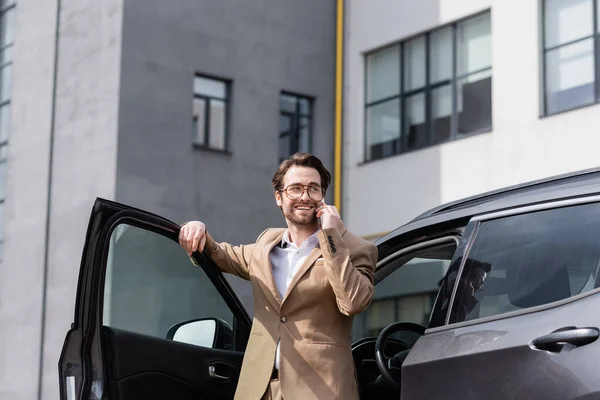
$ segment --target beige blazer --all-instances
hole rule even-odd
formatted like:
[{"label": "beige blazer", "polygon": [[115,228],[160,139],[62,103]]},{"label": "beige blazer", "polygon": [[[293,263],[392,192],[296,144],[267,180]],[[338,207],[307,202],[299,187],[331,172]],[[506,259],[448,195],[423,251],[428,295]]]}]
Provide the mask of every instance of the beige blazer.
[{"label": "beige blazer", "polygon": [[280,340],[280,367],[279,372],[282,395],[286,400],[333,399],[353,400],[358,398],[356,375],[351,350],[351,338],[352,316],[366,309],[372,300],[374,271],[377,259],[377,248],[369,242],[352,234],[343,226],[338,229],[326,229],[318,233],[320,247],[314,249],[292,279],[285,296],[281,299],[274,281],[269,253],[281,240],[285,229],[268,229],[259,236],[255,244],[236,246],[216,242],[208,234],[206,249],[221,270],[251,281],[253,292],[255,314],[236,393],[235,400],[260,400],[269,384],[274,365],[277,344]]}]

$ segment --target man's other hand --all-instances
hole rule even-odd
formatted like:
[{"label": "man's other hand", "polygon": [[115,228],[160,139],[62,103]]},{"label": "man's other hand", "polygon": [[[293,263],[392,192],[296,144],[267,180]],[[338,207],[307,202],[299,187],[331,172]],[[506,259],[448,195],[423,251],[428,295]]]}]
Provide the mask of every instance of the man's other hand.
[{"label": "man's other hand", "polygon": [[189,221],[182,226],[180,230],[179,237],[179,243],[189,256],[196,250],[202,252],[206,243],[206,229],[205,224],[199,221]]}]

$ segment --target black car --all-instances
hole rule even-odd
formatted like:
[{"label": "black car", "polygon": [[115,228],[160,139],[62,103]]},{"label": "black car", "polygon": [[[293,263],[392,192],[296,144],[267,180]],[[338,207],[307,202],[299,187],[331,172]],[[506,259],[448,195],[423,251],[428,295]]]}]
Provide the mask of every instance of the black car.
[{"label": "black car", "polygon": [[[353,351],[362,398],[395,399],[588,399],[600,397],[600,381],[598,373],[600,310],[600,170],[584,171],[511,187],[447,204],[429,211],[376,241],[379,251],[375,292],[404,272],[433,268],[440,273],[424,323],[415,323],[401,314],[386,327],[356,340]],[[66,338],[59,364],[61,399],[183,399],[233,399],[251,323],[248,314],[214,263],[202,253],[193,254],[193,264],[177,242],[179,226],[161,217],[99,198],[92,209],[81,265],[74,320]]]}]

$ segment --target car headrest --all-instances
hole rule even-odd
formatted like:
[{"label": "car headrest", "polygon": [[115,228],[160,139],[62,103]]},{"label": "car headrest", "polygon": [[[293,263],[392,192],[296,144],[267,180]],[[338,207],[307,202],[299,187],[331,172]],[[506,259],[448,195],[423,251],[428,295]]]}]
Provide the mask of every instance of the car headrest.
[{"label": "car headrest", "polygon": [[547,268],[537,268],[533,267],[523,268],[518,265],[514,265],[509,268],[506,273],[506,285],[509,301],[515,306],[523,308],[533,307],[568,298],[571,294],[569,275],[566,265],[548,265]]}]

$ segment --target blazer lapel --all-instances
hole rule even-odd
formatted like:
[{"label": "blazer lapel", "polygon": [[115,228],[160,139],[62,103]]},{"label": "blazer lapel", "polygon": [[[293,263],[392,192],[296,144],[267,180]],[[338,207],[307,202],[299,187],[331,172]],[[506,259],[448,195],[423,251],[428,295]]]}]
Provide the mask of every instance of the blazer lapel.
[{"label": "blazer lapel", "polygon": [[258,263],[262,274],[262,280],[265,284],[273,296],[274,303],[273,306],[276,306],[277,310],[280,307],[282,300],[277,289],[274,279],[272,265],[270,257],[270,253],[277,244],[281,242],[283,236],[283,232],[272,241],[267,243],[267,245],[263,248],[262,253],[262,260]]},{"label": "blazer lapel", "polygon": [[283,300],[282,303],[289,297],[289,295],[295,286],[302,277],[322,254],[320,247],[315,247],[304,261],[298,270],[294,275],[288,287]]}]

